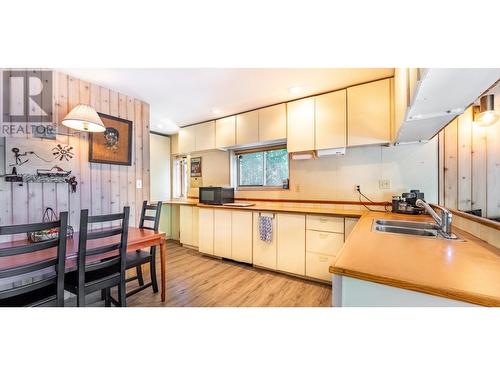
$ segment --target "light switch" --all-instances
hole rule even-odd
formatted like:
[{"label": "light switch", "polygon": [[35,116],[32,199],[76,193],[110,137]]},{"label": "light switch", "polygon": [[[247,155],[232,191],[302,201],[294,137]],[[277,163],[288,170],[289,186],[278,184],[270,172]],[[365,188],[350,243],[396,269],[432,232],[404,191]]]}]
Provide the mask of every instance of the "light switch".
[{"label": "light switch", "polygon": [[142,181],[141,179],[137,179],[136,182],[136,188],[138,189],[142,189]]}]

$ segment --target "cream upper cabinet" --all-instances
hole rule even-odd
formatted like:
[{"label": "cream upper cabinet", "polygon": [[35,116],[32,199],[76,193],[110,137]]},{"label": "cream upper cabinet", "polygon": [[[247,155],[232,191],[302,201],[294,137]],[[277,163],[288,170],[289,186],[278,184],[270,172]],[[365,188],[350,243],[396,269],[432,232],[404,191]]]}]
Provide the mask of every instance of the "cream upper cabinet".
[{"label": "cream upper cabinet", "polygon": [[391,79],[386,79],[351,87],[347,89],[348,129],[348,146],[353,146],[390,143],[390,136],[392,115],[391,94]]},{"label": "cream upper cabinet", "polygon": [[226,148],[234,146],[236,143],[236,116],[231,116],[229,117],[223,118],[215,121],[216,135],[216,148]]},{"label": "cream upper cabinet", "polygon": [[305,275],[306,240],[305,236],[306,228],[306,216],[302,214],[277,214],[277,269],[283,271],[300,275]]},{"label": "cream upper cabinet", "polygon": [[[263,212],[261,213],[255,212],[253,215],[253,265],[264,267],[270,269],[276,270],[277,243],[276,238],[276,223],[275,214]],[[272,237],[272,241],[268,243],[260,239],[259,224],[259,219],[260,215],[267,216],[272,218],[272,229],[273,233]]]},{"label": "cream upper cabinet", "polygon": [[189,127],[180,128],[178,135],[178,150],[179,154],[185,154],[193,152],[196,150],[196,139],[195,130],[193,126],[187,126]]},{"label": "cream upper cabinet", "polygon": [[251,111],[236,116],[236,145],[243,145],[254,144],[259,142],[259,111]]},{"label": "cream upper cabinet", "polygon": [[315,150],[315,97],[311,98],[307,98],[287,103],[287,144],[288,152],[293,152]]},{"label": "cream upper cabinet", "polygon": [[213,255],[214,253],[214,209],[204,208],[200,208],[198,213],[199,217],[199,236],[198,240],[199,244],[199,251],[205,253]]},{"label": "cream upper cabinet", "polygon": [[171,154],[174,155],[178,155],[179,153],[179,138],[178,134],[174,134],[170,136],[171,144]]},{"label": "cream upper cabinet", "polygon": [[219,256],[225,258],[232,258],[232,240],[231,236],[232,232],[231,230],[232,216],[231,210],[225,209],[215,209],[214,216],[214,255]]},{"label": "cream upper cabinet", "polygon": [[287,125],[286,104],[280,104],[264,108],[258,110],[259,116],[259,132],[258,130],[259,138],[259,142],[272,142],[286,139],[287,135]]},{"label": "cream upper cabinet", "polygon": [[216,148],[215,141],[215,121],[211,121],[203,123],[194,126],[196,139],[196,151],[200,151],[211,150]]},{"label": "cream upper cabinet", "polygon": [[252,212],[248,212],[236,210],[232,212],[232,223],[231,227],[232,235],[232,259],[242,262],[252,263],[252,241],[253,243],[252,234]]},{"label": "cream upper cabinet", "polygon": [[186,127],[180,129],[178,135],[178,154],[186,154],[197,151],[211,150],[216,148],[215,141],[215,120],[203,123]]},{"label": "cream upper cabinet", "polygon": [[347,90],[341,90],[330,93],[321,95],[315,97],[315,149],[323,149],[340,148],[346,146],[347,121],[346,114],[346,106]]}]

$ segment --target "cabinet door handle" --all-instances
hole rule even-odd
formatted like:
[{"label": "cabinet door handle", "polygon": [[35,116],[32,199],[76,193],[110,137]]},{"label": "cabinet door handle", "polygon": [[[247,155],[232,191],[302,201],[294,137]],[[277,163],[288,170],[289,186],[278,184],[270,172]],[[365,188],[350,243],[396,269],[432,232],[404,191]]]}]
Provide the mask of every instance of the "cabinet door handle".
[{"label": "cabinet door handle", "polygon": [[320,256],[319,259],[320,262],[324,262],[328,260],[328,257],[322,256]]},{"label": "cabinet door handle", "polygon": [[329,236],[329,235],[325,233],[321,233],[320,232],[319,237],[325,239],[323,238],[328,238]]},{"label": "cabinet door handle", "polygon": [[320,218],[320,220],[319,218],[320,222],[324,223],[328,221],[327,220],[326,218]]}]

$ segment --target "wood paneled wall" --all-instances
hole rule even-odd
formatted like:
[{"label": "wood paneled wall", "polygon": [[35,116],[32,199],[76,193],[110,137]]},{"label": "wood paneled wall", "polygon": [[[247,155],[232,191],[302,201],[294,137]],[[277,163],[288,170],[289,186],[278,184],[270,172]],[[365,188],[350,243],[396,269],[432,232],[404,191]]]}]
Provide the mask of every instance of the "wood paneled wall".
[{"label": "wood paneled wall", "polygon": [[473,113],[471,107],[445,127],[438,135],[439,141],[440,203],[447,207],[465,211],[481,209],[483,217],[500,217],[500,122],[486,128],[480,127],[473,123]]},{"label": "wood paneled wall", "polygon": [[[59,124],[59,133],[73,132],[60,124],[65,115],[76,105],[82,103],[92,105],[97,111],[133,121],[133,131],[132,166],[122,166],[92,163],[88,163],[88,134],[84,133],[70,136],[58,134],[58,141],[73,145],[77,156],[76,167],[71,173],[76,176],[78,184],[76,193],[70,193],[68,185],[64,183],[26,183],[22,186],[0,180],[0,225],[40,221],[45,207],[52,207],[58,212],[69,210],[70,216],[70,224],[78,230],[80,209],[88,208],[95,215],[118,212],[127,204],[131,210],[130,224],[137,225],[140,214],[140,209],[143,200],[149,200],[150,192],[149,152],[149,105],[139,100],[97,85],[54,71],[53,76],[53,108],[54,122]],[[142,188],[136,189],[136,180],[142,180]],[[44,140],[32,138],[33,142],[44,142]]]}]

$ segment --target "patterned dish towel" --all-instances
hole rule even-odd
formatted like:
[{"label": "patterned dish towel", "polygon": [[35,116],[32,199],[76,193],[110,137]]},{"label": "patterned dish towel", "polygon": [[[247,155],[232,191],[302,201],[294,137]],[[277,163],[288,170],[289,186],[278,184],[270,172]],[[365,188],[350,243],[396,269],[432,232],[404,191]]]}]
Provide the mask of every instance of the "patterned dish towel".
[{"label": "patterned dish towel", "polygon": [[267,243],[271,243],[273,239],[273,227],[272,222],[273,218],[268,216],[259,216],[259,232],[260,240],[263,241]]}]

